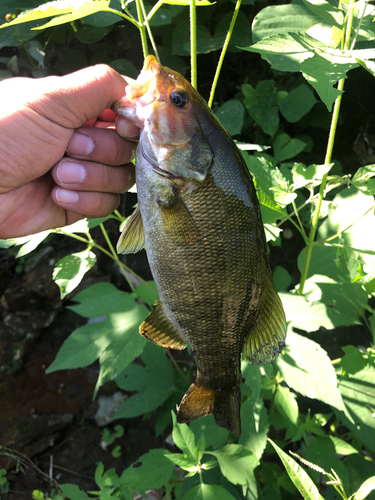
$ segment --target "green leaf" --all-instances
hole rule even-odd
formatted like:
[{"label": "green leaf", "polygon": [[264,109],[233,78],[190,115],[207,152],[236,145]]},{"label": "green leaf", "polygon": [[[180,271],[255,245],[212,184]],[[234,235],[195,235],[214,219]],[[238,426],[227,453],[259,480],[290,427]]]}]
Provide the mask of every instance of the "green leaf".
[{"label": "green leaf", "polygon": [[320,494],[317,488],[311,479],[305,471],[299,465],[295,460],[284,452],[269,438],[269,441],[277,453],[279,457],[283,463],[286,470],[290,478],[301,494],[305,500],[324,500]]},{"label": "green leaf", "polygon": [[[297,138],[291,138],[288,134],[284,133],[280,133],[275,136],[273,143],[273,148],[275,159],[279,162],[281,162],[294,157],[303,151],[306,147],[306,142],[303,141]],[[294,193],[290,193],[294,195],[294,199],[297,195]]]},{"label": "green leaf", "polygon": [[173,368],[170,361],[166,356],[162,348],[151,343],[147,343],[143,351],[141,358],[146,367],[134,364],[129,365],[115,380],[119,387],[127,391],[138,391],[138,393],[131,396],[123,402],[119,410],[116,414],[114,418],[129,418],[137,416],[153,411],[165,401],[175,389],[175,381]]},{"label": "green leaf", "polygon": [[172,411],[173,429],[172,435],[175,445],[180,448],[183,454],[187,456],[187,459],[193,462],[198,463],[198,451],[195,445],[195,437],[193,432],[189,428],[187,424],[181,424],[177,423],[176,415]]},{"label": "green leaf", "polygon": [[313,13],[322,18],[326,21],[331,25],[341,29],[343,24],[345,15],[343,11],[339,9],[327,1],[323,0],[303,0],[305,6],[309,8]]},{"label": "green leaf", "polygon": [[305,85],[300,85],[295,89],[290,92],[281,102],[279,106],[280,111],[283,116],[287,120],[292,123],[298,122],[301,118],[309,112],[317,101],[314,96],[313,92]]},{"label": "green leaf", "polygon": [[364,68],[373,76],[375,76],[375,62],[373,61],[366,60],[362,60],[358,58],[356,58],[357,63],[361,65]]},{"label": "green leaf", "polygon": [[52,232],[50,231],[42,231],[44,232],[37,233],[33,235],[17,238],[13,238],[5,239],[0,240],[0,248],[9,248],[13,246],[17,246],[22,245],[18,251],[16,258],[29,254],[32,251]]},{"label": "green leaf", "polygon": [[327,436],[330,438],[334,445],[335,449],[335,453],[346,456],[353,454],[357,454],[358,452],[351,444],[344,440],[334,436]]},{"label": "green leaf", "polygon": [[374,164],[360,167],[354,175],[351,182],[356,188],[364,194],[368,195],[373,196],[375,195],[375,179],[372,177],[375,177],[375,165]]},{"label": "green leaf", "polygon": [[310,185],[312,186],[319,185],[324,175],[328,173],[333,166],[333,163],[329,164],[325,164],[319,165],[314,164],[310,165],[306,168],[302,163],[295,163],[292,169],[293,181],[293,185],[294,189],[298,189],[305,186]]},{"label": "green leaf", "polygon": [[290,391],[288,387],[284,387],[278,384],[277,390],[275,394],[275,403],[280,413],[291,423],[296,426],[298,423],[299,412],[298,405],[296,399],[296,395]]},{"label": "green leaf", "polygon": [[362,370],[352,375],[348,378],[343,378],[338,385],[344,402],[349,414],[352,418],[352,422],[349,422],[341,412],[340,415],[344,422],[366,446],[367,449],[375,451],[375,420],[373,416],[373,409],[375,406],[375,368],[372,366],[367,366]]},{"label": "green leaf", "polygon": [[188,471],[192,473],[189,477],[193,476],[194,475],[198,472],[198,470],[196,462],[188,458],[186,454],[177,453],[177,454],[168,453],[164,455],[167,459],[171,461],[176,465],[184,470]]},{"label": "green leaf", "polygon": [[368,362],[366,358],[364,357],[364,353],[359,349],[351,345],[340,347],[345,353],[340,362],[341,365],[344,371],[351,375],[355,374],[365,368]]},{"label": "green leaf", "polygon": [[218,461],[222,473],[231,483],[236,484],[245,485],[252,482],[254,469],[259,465],[259,461],[253,453],[242,445],[229,444],[218,450],[214,451],[206,451],[206,453],[215,456]]},{"label": "green leaf", "polygon": [[210,484],[200,484],[190,490],[183,496],[183,500],[235,500],[235,498],[225,489],[221,486]]},{"label": "green leaf", "polygon": [[340,79],[347,78],[347,72],[352,69],[359,66],[354,58],[349,55],[342,54],[339,50],[336,51],[327,49],[319,53],[315,53],[314,57],[307,59],[301,63],[300,70],[307,81],[317,92],[319,96],[329,111],[331,111],[333,103],[342,92],[333,87]]},{"label": "green leaf", "polygon": [[165,457],[166,450],[160,449],[153,449],[143,455],[132,465],[125,470],[120,477],[120,484],[125,484],[129,486],[134,494],[137,490],[143,492],[147,489],[160,489],[167,484],[173,474],[174,464]]},{"label": "green leaf", "polygon": [[267,443],[267,437],[269,428],[267,411],[262,400],[260,399],[254,402],[249,399],[241,404],[241,411],[242,431],[239,443],[249,450],[255,455],[256,459],[260,460]]},{"label": "green leaf", "polygon": [[[289,330],[286,339],[287,344],[285,349],[279,357],[276,362],[287,384],[294,390],[307,397],[317,399],[337,408],[341,410],[345,411],[345,407],[339,390],[337,386],[337,380],[335,371],[329,358],[325,350],[312,340],[297,334]],[[305,321],[308,316],[304,315]]]},{"label": "green leaf", "polygon": [[103,316],[107,314],[120,312],[124,310],[126,304],[134,301],[134,297],[121,291],[110,283],[101,282],[91,286],[74,296],[73,300],[80,303],[77,305],[69,306],[69,309],[87,318],[95,318]]},{"label": "green leaf", "polygon": [[[112,214],[109,215],[101,218],[99,218],[87,219],[88,228],[91,229],[92,229],[98,226],[106,221],[110,219],[114,219],[118,220],[118,217]],[[128,76],[133,77],[127,72],[123,72],[123,74],[125,74]],[[113,63],[109,64],[113,67],[112,65]]]},{"label": "green leaf", "polygon": [[156,283],[153,281],[149,281],[141,284],[135,288],[134,293],[147,303],[151,308],[154,305],[159,295],[157,290]]},{"label": "green leaf", "polygon": [[287,270],[280,266],[276,266],[275,271],[274,269],[273,277],[272,279],[274,284],[277,291],[286,291],[289,286],[290,286],[291,282],[291,277]]},{"label": "green leaf", "polygon": [[371,491],[375,490],[375,476],[373,476],[365,481],[354,495],[353,500],[363,500],[368,496]]},{"label": "green leaf", "polygon": [[67,498],[74,498],[74,500],[90,500],[90,498],[85,492],[81,491],[77,485],[73,484],[59,484],[59,487]]},{"label": "green leaf", "polygon": [[216,448],[220,448],[226,444],[229,433],[229,431],[217,425],[212,414],[192,421],[189,425],[195,436],[197,442],[203,434],[205,439],[206,444],[206,448],[210,447]]},{"label": "green leaf", "polygon": [[60,295],[62,299],[78,286],[84,276],[94,265],[96,261],[96,257],[89,247],[81,252],[72,254],[60,259],[56,264],[53,271],[53,278],[60,289]]},{"label": "green leaf", "polygon": [[230,100],[225,102],[222,106],[215,110],[215,114],[222,124],[227,131],[231,136],[239,134],[241,131],[244,119],[244,108],[242,104],[237,100]]},{"label": "green leaf", "polygon": [[262,80],[257,85],[255,89],[250,85],[246,84],[242,86],[242,91],[245,97],[243,102],[250,115],[256,123],[260,126],[264,133],[273,136],[277,131],[279,124],[279,119],[278,108],[276,104],[277,94],[274,81],[270,80]]}]

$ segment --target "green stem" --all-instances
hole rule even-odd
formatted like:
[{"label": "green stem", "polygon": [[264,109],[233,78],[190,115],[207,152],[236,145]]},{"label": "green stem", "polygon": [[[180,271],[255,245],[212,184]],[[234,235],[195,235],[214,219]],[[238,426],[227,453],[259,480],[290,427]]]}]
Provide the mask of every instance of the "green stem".
[{"label": "green stem", "polygon": [[223,63],[229,44],[231,38],[242,0],[237,0],[237,2],[233,14],[229,29],[227,33],[225,41],[223,46],[218,64],[216,70],[214,78],[211,89],[208,105],[211,109],[213,102],[214,96]]},{"label": "green stem", "polygon": [[[299,294],[303,294],[304,286],[307,278],[311,257],[313,245],[318,225],[321,208],[325,193],[325,190],[328,174],[325,174],[322,179],[319,192],[318,200],[311,227],[307,243],[305,258],[301,278],[299,290]],[[344,86],[344,79],[341,79],[338,83],[337,88],[341,93],[335,101],[328,141],[324,164],[331,163],[333,148],[337,127],[339,114]],[[350,0],[350,13],[347,19],[346,30],[343,29],[342,48],[350,49],[350,41],[353,22],[353,7],[355,3],[355,0]]]},{"label": "green stem", "polygon": [[141,2],[142,12],[144,20],[144,23],[146,26],[150,41],[156,57],[160,65],[160,60],[158,52],[151,29],[149,23],[146,11],[145,10],[144,4],[142,0]]},{"label": "green stem", "polygon": [[146,31],[146,27],[144,23],[144,21],[142,9],[141,0],[135,0],[136,2],[137,13],[140,33],[142,46],[144,57],[145,58],[149,55],[148,50]]},{"label": "green stem", "polygon": [[191,62],[191,85],[197,90],[197,40],[196,31],[197,27],[196,12],[196,4],[195,0],[190,0],[190,40]]},{"label": "green stem", "polygon": [[[325,193],[325,189],[328,175],[328,173],[323,176],[320,187],[318,199],[312,222],[312,223],[307,243],[305,258],[301,278],[299,290],[299,294],[303,294],[304,286],[307,278],[311,257],[312,249],[318,225],[321,208]],[[342,95],[341,93],[337,98],[335,102],[331,123],[325,159],[324,164],[331,163],[332,154],[336,131],[341,103]],[[341,79],[338,84],[337,90],[343,91],[344,85],[344,79]]]}]

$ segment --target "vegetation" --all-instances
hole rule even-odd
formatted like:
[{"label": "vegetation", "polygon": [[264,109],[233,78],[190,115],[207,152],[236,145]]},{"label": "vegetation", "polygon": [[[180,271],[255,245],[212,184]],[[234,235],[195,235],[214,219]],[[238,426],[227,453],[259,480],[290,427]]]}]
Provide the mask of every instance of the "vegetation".
[{"label": "vegetation", "polygon": [[[154,282],[145,282],[124,292],[108,282],[94,285],[75,295],[70,309],[87,318],[106,317],[76,329],[63,345],[48,372],[87,366],[99,358],[100,372],[95,390],[113,379],[120,389],[132,392],[113,420],[158,413],[155,433],[161,434],[173,421],[173,441],[180,452],[173,453],[167,449],[152,449],[119,475],[99,464],[95,475],[98,491],[83,492],[74,484],[62,484],[51,494],[55,500],[130,499],[135,492],[162,487],[165,499],[203,500],[258,499],[353,499],[375,498],[375,348],[375,312],[373,308],[375,289],[375,164],[348,167],[335,160],[335,142],[345,81],[356,67],[375,76],[375,7],[367,1],[306,0],[260,7],[251,0],[211,4],[206,0],[160,0],[153,5],[142,1],[96,0],[51,1],[39,7],[40,0],[2,0],[0,12],[7,19],[0,32],[0,47],[17,47],[1,60],[3,79],[17,74],[38,76],[71,71],[95,62],[106,62],[124,74],[136,77],[143,58],[152,49],[164,64],[185,74],[190,60],[192,82],[204,95],[213,80],[209,103],[241,149],[256,184],[271,254],[282,251],[289,256],[284,266],[276,266],[273,279],[282,298],[288,322],[287,346],[275,362],[263,366],[243,365],[242,412],[243,431],[240,439],[217,427],[210,416],[187,424],[177,424],[172,408],[180,401],[192,378],[191,369],[163,349],[147,342],[137,332],[157,296]],[[133,272],[120,261],[107,234],[103,218],[15,240],[2,240],[1,247],[18,247],[18,258],[27,255],[51,233],[80,239],[87,249],[59,260],[52,275],[65,298],[94,264],[99,250],[115,260],[127,277]],[[350,345],[341,345],[342,357],[333,360],[317,341],[319,328],[327,339],[335,328],[359,325],[367,332],[367,345],[358,345],[355,336]],[[326,147],[314,150],[312,129],[324,130]],[[105,248],[96,243],[89,232],[99,224],[109,247]],[[5,471],[0,471],[0,492],[8,489]],[[124,219],[118,211],[112,215],[122,227]],[[300,235],[292,241],[282,237],[283,233]],[[121,429],[117,428],[105,438],[115,439]],[[43,498],[43,493],[35,491],[34,499]]]}]

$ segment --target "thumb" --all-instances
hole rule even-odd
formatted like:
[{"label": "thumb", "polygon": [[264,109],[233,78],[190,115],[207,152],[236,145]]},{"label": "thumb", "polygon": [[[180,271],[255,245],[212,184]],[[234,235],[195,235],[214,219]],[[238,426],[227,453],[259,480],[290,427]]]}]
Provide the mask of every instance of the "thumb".
[{"label": "thumb", "polygon": [[[58,125],[68,128],[78,128],[84,123],[95,118],[124,95],[126,83],[122,76],[110,67],[103,64],[98,64],[61,77],[49,77],[39,80],[35,80],[38,84],[39,97],[35,96],[38,101],[38,112]],[[43,98],[39,99],[42,93]]]}]

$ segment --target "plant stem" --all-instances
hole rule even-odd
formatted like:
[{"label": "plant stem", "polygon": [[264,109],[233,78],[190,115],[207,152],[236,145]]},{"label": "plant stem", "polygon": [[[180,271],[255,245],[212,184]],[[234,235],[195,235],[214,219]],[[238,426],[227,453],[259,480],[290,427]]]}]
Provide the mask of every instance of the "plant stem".
[{"label": "plant stem", "polygon": [[190,40],[191,62],[191,84],[196,90],[197,86],[197,43],[196,30],[197,26],[196,15],[196,4],[195,0],[190,0]]},{"label": "plant stem", "polygon": [[144,23],[146,26],[150,41],[156,57],[160,65],[160,60],[157,49],[152,33],[149,23],[146,11],[144,5],[143,1],[141,0],[141,4],[142,12],[144,20]]},{"label": "plant stem", "polygon": [[237,2],[233,14],[232,18],[226,37],[221,53],[219,61],[216,70],[214,78],[211,89],[208,105],[211,109],[213,102],[214,96],[224,59],[231,38],[242,0],[237,0]]},{"label": "plant stem", "polygon": [[144,21],[141,2],[143,0],[135,0],[136,2],[137,13],[138,17],[139,27],[144,58],[148,57],[148,49],[146,31],[146,27],[144,23]]}]

